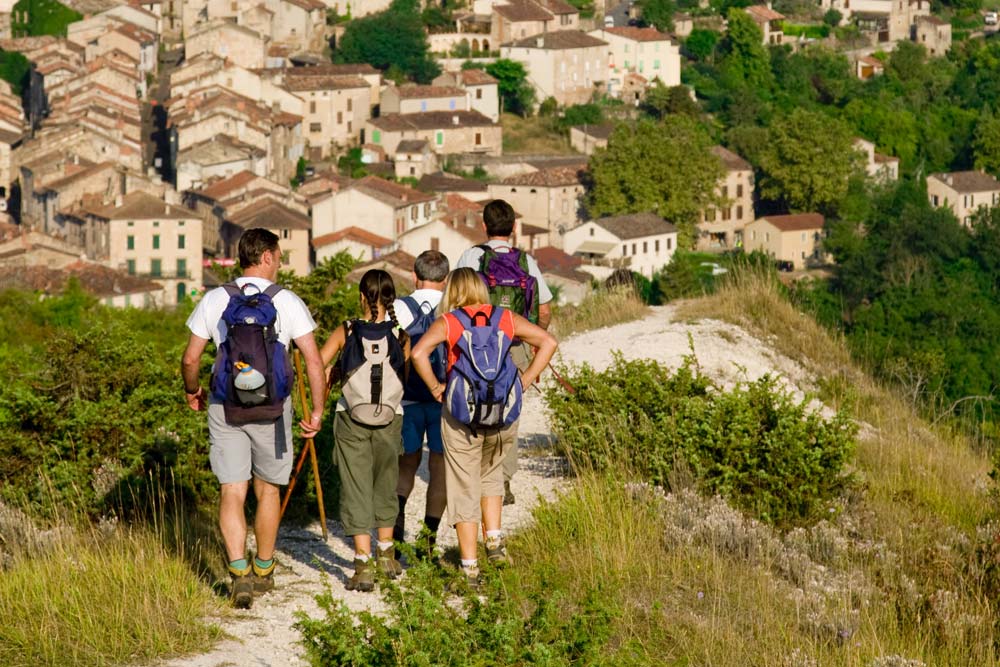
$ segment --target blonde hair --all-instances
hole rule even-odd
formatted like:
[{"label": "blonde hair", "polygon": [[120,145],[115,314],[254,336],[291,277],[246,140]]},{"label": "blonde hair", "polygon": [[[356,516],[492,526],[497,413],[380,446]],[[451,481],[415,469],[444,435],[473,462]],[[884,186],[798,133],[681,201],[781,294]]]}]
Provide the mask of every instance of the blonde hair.
[{"label": "blonde hair", "polygon": [[446,282],[441,303],[439,307],[439,313],[443,314],[459,308],[468,306],[490,304],[489,292],[480,275],[474,270],[470,268],[458,268],[450,273]]}]

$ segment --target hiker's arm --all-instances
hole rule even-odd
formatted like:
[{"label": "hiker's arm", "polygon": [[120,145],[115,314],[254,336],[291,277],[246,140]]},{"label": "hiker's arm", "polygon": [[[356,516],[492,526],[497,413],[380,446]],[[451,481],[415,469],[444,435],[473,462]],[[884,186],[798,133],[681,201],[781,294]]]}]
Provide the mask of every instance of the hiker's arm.
[{"label": "hiker's arm", "polygon": [[345,343],[346,337],[344,326],[338,326],[331,334],[322,347],[320,351],[321,362],[324,369],[332,363],[338,353]]},{"label": "hiker's arm", "polygon": [[441,401],[446,387],[435,376],[430,361],[430,355],[437,346],[445,342],[447,338],[447,325],[444,317],[440,317],[433,323],[421,337],[417,344],[412,350],[410,358],[413,368],[431,391],[436,400]]},{"label": "hiker's arm", "polygon": [[540,326],[533,324],[524,317],[512,313],[514,320],[514,336],[533,346],[536,352],[529,366],[522,374],[522,381],[523,389],[527,389],[536,381],[551,359],[556,349],[558,344],[555,338]]},{"label": "hiker's arm", "polygon": [[312,402],[312,411],[309,419],[303,418],[300,422],[304,437],[311,437],[320,430],[326,395],[326,384],[323,365],[320,354],[314,335],[312,332],[294,339],[295,344],[302,354],[305,364]]},{"label": "hiker's arm", "polygon": [[181,371],[187,403],[191,409],[197,411],[204,409],[206,402],[206,395],[199,378],[200,362],[201,357],[207,345],[208,340],[195,335],[191,334],[186,348],[182,356]]},{"label": "hiker's arm", "polygon": [[539,305],[538,322],[538,326],[544,330],[548,330],[551,319],[551,311],[550,302]]}]

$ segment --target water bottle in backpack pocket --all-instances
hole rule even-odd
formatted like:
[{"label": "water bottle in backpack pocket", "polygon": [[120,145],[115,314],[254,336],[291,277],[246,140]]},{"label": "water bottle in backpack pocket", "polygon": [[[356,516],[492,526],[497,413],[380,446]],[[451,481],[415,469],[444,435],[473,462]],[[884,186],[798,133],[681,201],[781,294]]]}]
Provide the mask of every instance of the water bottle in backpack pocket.
[{"label": "water bottle in backpack pocket", "polygon": [[[427,302],[418,303],[411,295],[400,299],[412,313],[412,322],[406,329],[411,341],[411,346],[415,346],[422,336],[434,321],[434,308]],[[437,401],[418,373],[411,369],[404,390],[404,399],[422,403]],[[447,347],[443,344],[436,347],[429,356],[432,371],[439,382],[445,382],[447,366]]]},{"label": "water bottle in backpack pocket", "polygon": [[450,414],[458,421],[469,426],[475,435],[482,430],[499,430],[516,422],[520,415],[522,399],[522,386],[518,370],[509,353],[513,340],[499,326],[504,309],[493,307],[490,314],[480,311],[471,316],[461,308],[451,313],[464,328],[455,346],[458,356],[449,373],[444,401]]},{"label": "water bottle in backpack pocket", "polygon": [[284,403],[291,390],[290,364],[287,349],[280,341],[276,330],[277,314],[272,298],[283,288],[273,283],[262,291],[252,283],[246,283],[241,287],[235,283],[228,283],[223,286],[229,296],[229,302],[221,317],[226,326],[226,337],[219,347],[213,372],[212,385],[213,398],[223,404],[227,423],[235,425],[278,419],[283,413]]},{"label": "water bottle in backpack pocket", "polygon": [[395,326],[391,321],[375,323],[355,320],[348,323],[344,347],[340,357],[342,384],[342,395],[349,415],[354,421],[371,426],[382,426],[390,423],[395,417],[397,408],[402,402],[405,357],[403,348],[394,330]]}]

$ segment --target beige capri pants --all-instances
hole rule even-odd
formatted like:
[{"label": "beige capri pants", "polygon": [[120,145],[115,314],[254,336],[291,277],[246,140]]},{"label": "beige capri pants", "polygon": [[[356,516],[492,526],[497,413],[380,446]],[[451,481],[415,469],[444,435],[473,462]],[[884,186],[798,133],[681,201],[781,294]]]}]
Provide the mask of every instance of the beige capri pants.
[{"label": "beige capri pants", "polygon": [[444,448],[446,479],[447,509],[450,525],[462,522],[479,523],[482,515],[480,500],[485,497],[503,496],[504,492],[503,462],[508,450],[516,447],[516,423],[499,431],[481,432],[474,436],[470,428],[455,420],[445,407],[442,411],[442,437]]}]

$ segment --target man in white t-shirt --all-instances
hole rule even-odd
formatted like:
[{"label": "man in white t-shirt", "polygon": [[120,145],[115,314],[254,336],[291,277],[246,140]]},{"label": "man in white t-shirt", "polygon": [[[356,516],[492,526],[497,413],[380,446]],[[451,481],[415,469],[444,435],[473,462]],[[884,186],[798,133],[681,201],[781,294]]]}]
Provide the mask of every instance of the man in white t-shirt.
[{"label": "man in white t-shirt", "polygon": [[[512,248],[510,241],[514,229],[515,213],[510,204],[503,200],[497,199],[488,203],[484,208],[483,215],[484,227],[488,240],[484,245],[489,246],[496,253],[509,252]],[[534,258],[530,254],[526,256],[528,274],[536,279],[539,308],[537,325],[547,330],[551,319],[551,303],[553,296]],[[515,498],[511,490],[511,480],[518,467],[517,446],[510,448],[505,455],[504,464],[504,505],[514,504]],[[455,268],[470,268],[482,272],[482,261],[486,251],[480,246],[475,246],[463,252]],[[517,345],[511,348],[511,355],[520,369],[524,370],[531,361],[525,346]]]},{"label": "man in white t-shirt", "polygon": [[[399,457],[399,474],[396,491],[399,503],[399,511],[393,533],[394,541],[404,541],[405,505],[413,487],[416,473],[421,461],[425,436],[429,453],[428,464],[429,478],[424,518],[428,551],[433,547],[446,502],[444,454],[441,432],[441,403],[436,400],[416,373],[411,368],[404,394],[403,407],[404,413],[402,436],[404,453]],[[449,263],[446,256],[434,249],[422,252],[416,259],[414,267],[415,292],[395,301],[393,307],[398,324],[410,334],[412,345],[417,342],[412,338],[423,333],[422,324],[429,324],[443,296],[442,292],[449,270]]]},{"label": "man in white t-shirt", "polygon": [[[190,337],[181,363],[187,403],[192,410],[208,410],[211,467],[221,485],[219,519],[233,583],[232,600],[234,607],[250,607],[255,593],[263,593],[273,588],[274,551],[280,517],[280,486],[288,484],[292,465],[292,396],[285,398],[280,417],[238,424],[230,423],[223,404],[224,398],[214,391],[210,396],[201,385],[199,376],[200,360],[210,339],[219,347],[226,340],[227,328],[222,316],[230,301],[230,294],[223,286],[207,292],[187,321]],[[313,332],[316,325],[303,301],[289,290],[280,289],[271,297],[277,316],[274,324],[278,340],[287,350],[293,340],[304,357],[312,398],[312,413],[299,423],[306,438],[319,432],[324,406],[325,380],[323,367]],[[245,231],[240,240],[238,251],[243,275],[234,282],[244,293],[265,292],[274,284],[281,262],[281,252],[276,234],[258,228]],[[252,563],[248,562],[246,546],[245,500],[251,478],[257,502],[254,529],[257,551]]]}]

